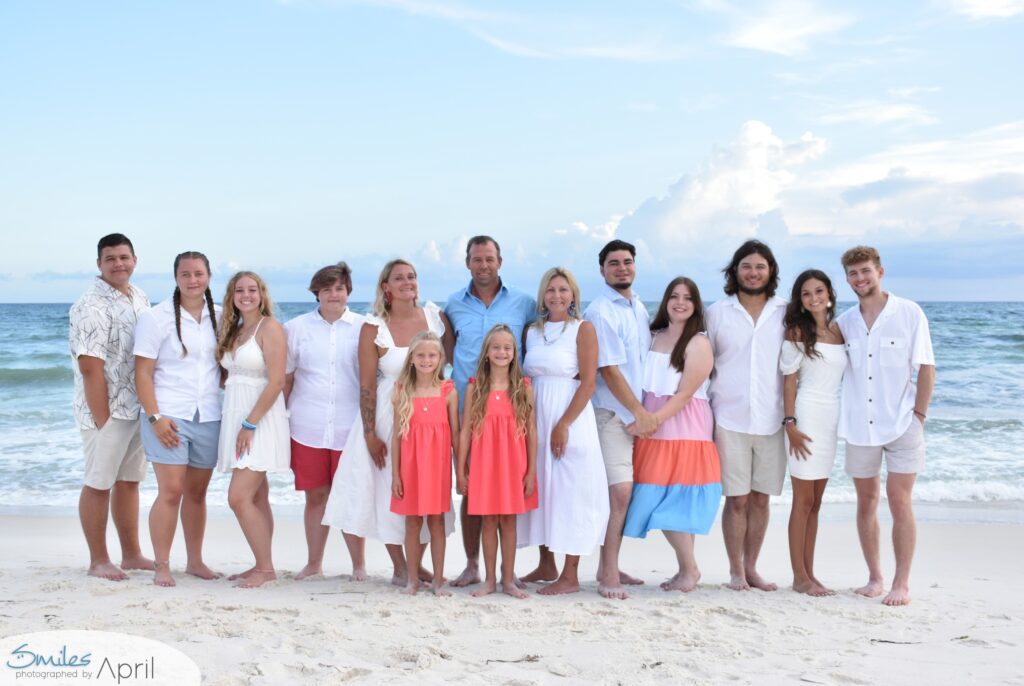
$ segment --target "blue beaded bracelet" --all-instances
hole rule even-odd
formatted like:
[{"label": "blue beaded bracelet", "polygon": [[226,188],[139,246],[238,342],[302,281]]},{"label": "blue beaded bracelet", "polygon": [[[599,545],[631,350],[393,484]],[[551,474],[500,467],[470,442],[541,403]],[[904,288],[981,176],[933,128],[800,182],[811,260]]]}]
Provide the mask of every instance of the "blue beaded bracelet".
[{"label": "blue beaded bracelet", "polygon": [[245,419],[244,418],[241,422],[241,426],[246,429],[253,431],[256,429],[256,425],[249,422]]}]

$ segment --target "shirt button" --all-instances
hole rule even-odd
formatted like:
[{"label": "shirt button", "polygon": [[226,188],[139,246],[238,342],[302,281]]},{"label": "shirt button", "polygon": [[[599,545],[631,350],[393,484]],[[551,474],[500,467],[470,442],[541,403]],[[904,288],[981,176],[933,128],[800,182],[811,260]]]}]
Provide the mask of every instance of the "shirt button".
[{"label": "shirt button", "polygon": [[869,424],[873,424],[873,420],[869,420]]},{"label": "shirt button", "polygon": [[871,380],[874,378],[871,376],[869,376],[868,379]]},{"label": "shirt button", "polygon": [[871,402],[872,402],[872,399],[869,398],[868,401]]}]

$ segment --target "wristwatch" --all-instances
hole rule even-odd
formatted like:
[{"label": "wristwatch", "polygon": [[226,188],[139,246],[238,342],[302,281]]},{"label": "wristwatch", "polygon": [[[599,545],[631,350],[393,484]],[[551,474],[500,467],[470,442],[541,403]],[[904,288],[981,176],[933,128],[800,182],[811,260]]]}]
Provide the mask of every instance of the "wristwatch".
[{"label": "wristwatch", "polygon": [[797,421],[796,417],[792,416],[785,416],[782,421],[782,426],[784,427],[791,423],[795,424]]},{"label": "wristwatch", "polygon": [[162,415],[158,413],[148,416],[148,422],[152,425],[156,423],[161,419],[162,419]]}]

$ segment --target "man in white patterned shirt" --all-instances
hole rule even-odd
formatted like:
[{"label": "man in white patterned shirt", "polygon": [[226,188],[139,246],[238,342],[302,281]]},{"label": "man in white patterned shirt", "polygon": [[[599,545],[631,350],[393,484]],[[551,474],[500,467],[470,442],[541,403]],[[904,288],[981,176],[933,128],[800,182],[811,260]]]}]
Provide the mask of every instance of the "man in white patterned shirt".
[{"label": "man in white patterned shirt", "polygon": [[[138,314],[150,306],[145,293],[129,282],[137,263],[132,244],[126,236],[116,233],[102,237],[97,246],[99,274],[92,287],[70,308],[70,349],[73,361],[75,391],[74,412],[83,440],[85,459],[84,483],[79,502],[79,515],[90,553],[89,575],[116,581],[128,579],[124,569],[154,570],[153,561],[142,556],[138,533],[139,502],[138,487],[147,470],[139,430],[140,407],[135,388],[134,332]],[[106,545],[106,530],[109,509],[119,536],[122,555],[120,567],[111,562]]]}]

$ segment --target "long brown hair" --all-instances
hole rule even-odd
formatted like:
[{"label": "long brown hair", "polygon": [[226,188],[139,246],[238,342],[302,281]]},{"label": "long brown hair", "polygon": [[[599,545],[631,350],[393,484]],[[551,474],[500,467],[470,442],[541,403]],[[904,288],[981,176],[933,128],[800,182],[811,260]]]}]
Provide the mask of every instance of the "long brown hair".
[{"label": "long brown hair", "polygon": [[741,261],[750,255],[756,254],[764,258],[769,266],[769,278],[765,288],[765,295],[769,298],[774,297],[779,281],[779,265],[768,245],[756,239],[751,239],[742,244],[735,252],[730,263],[722,271],[727,279],[723,289],[726,295],[735,295],[742,290],[739,285],[738,268]]},{"label": "long brown hair", "polygon": [[[178,339],[182,349],[182,359],[188,355],[188,350],[183,341],[181,331],[181,296],[180,289],[176,284],[173,296],[173,303],[175,318],[175,327]],[[208,276],[212,276],[209,260],[203,253],[196,251],[187,251],[175,256],[173,269],[176,280],[179,263],[184,259],[198,259],[204,263]],[[215,308],[209,284],[205,290],[204,295],[212,327],[216,336],[218,332]]]},{"label": "long brown hair", "polygon": [[508,394],[512,405],[517,427],[517,436],[525,433],[528,423],[533,421],[533,404],[527,391],[526,383],[518,357],[518,347],[512,329],[505,324],[497,324],[489,330],[482,344],[475,375],[475,386],[470,416],[470,424],[474,435],[481,430],[491,390],[491,367],[487,352],[493,337],[500,333],[507,333],[513,342],[513,354],[509,369],[509,385]]},{"label": "long brown hair", "polygon": [[260,313],[264,316],[272,316],[273,310],[272,302],[266,284],[259,275],[251,271],[241,271],[233,275],[227,284],[226,291],[222,306],[222,317],[219,328],[217,353],[216,358],[219,362],[225,353],[233,348],[238,336],[242,322],[242,317],[234,303],[234,291],[238,281],[242,278],[247,277],[252,279],[256,282],[260,295]]},{"label": "long brown hair", "polygon": [[678,276],[670,282],[666,288],[657,311],[650,325],[652,333],[668,328],[670,322],[668,314],[668,303],[674,289],[681,284],[687,287],[693,306],[693,314],[689,317],[684,325],[683,331],[670,354],[670,362],[677,371],[682,372],[685,364],[685,354],[686,346],[693,337],[706,330],[703,304],[699,290],[695,282],[686,276]]},{"label": "long brown hair", "polygon": [[801,273],[794,282],[789,302],[787,306],[784,318],[784,325],[787,332],[803,343],[804,353],[807,357],[821,357],[821,352],[815,349],[817,341],[817,326],[812,314],[803,308],[801,294],[803,286],[808,280],[813,279],[821,281],[826,287],[828,293],[829,305],[826,314],[826,325],[830,324],[835,318],[836,306],[836,295],[829,277],[823,271],[815,269],[808,269]]},{"label": "long brown hair", "polygon": [[397,425],[393,428],[399,436],[404,436],[408,433],[413,407],[412,392],[417,380],[417,371],[413,362],[413,354],[420,345],[434,343],[440,353],[440,360],[431,377],[431,382],[434,387],[439,387],[443,382],[443,370],[446,363],[446,357],[441,340],[435,333],[428,331],[417,333],[410,342],[403,369],[396,380],[392,395],[392,400],[398,420]]}]

